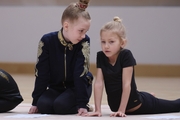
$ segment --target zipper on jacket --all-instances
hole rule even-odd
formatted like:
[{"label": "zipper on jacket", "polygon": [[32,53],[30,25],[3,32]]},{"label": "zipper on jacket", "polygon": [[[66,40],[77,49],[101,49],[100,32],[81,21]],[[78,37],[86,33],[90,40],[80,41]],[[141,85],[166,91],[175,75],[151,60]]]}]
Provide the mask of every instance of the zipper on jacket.
[{"label": "zipper on jacket", "polygon": [[66,86],[64,82],[66,81],[66,75],[67,77],[66,68],[66,53],[67,47],[65,47],[64,58],[64,66],[65,70],[64,68],[65,74],[65,78],[63,82],[64,88],[66,88]]}]

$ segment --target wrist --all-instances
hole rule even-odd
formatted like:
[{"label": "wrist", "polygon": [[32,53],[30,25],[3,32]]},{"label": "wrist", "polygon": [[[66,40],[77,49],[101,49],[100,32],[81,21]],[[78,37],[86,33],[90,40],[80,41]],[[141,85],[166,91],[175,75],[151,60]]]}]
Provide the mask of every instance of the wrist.
[{"label": "wrist", "polygon": [[125,109],[118,109],[118,112],[122,112],[125,113]]}]

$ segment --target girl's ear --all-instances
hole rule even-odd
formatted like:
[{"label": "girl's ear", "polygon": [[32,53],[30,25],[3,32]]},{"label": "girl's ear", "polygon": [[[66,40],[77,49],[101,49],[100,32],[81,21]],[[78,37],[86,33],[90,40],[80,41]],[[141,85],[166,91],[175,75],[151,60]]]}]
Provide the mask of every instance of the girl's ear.
[{"label": "girl's ear", "polygon": [[127,40],[125,39],[123,39],[121,44],[121,48],[124,48],[126,46],[127,42]]},{"label": "girl's ear", "polygon": [[63,29],[66,31],[68,31],[69,24],[66,20],[63,24]]}]

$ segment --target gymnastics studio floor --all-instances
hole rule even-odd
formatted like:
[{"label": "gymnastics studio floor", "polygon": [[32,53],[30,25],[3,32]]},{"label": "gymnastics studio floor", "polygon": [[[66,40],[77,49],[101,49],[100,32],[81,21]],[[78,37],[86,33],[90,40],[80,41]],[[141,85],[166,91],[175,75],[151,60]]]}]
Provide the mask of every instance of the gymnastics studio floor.
[{"label": "gymnastics studio floor", "polygon": [[[82,120],[86,119],[87,120],[108,120],[112,119],[131,120],[180,120],[180,112],[176,113],[161,114],[145,115],[127,115],[129,116],[123,118],[115,117],[110,117],[108,116],[112,113],[107,104],[105,91],[103,95],[102,106],[102,117],[84,117],[73,115],[57,115],[37,114],[28,114],[29,109],[31,106],[31,100],[32,102],[31,93],[32,92],[34,85],[34,75],[29,74],[25,75],[19,74],[12,74],[13,77],[16,81],[18,85],[22,95],[24,99],[24,101],[14,109],[6,113],[0,113],[0,120],[29,120],[33,119],[42,120]],[[163,78],[155,78],[149,77],[151,78],[143,77],[137,77],[136,80],[137,86],[139,91],[144,91],[148,92],[155,93],[156,97],[167,99],[171,100],[172,99],[180,98],[180,78],[167,78],[169,77]],[[90,100],[90,104],[94,107],[93,97],[93,93],[92,96]]]}]

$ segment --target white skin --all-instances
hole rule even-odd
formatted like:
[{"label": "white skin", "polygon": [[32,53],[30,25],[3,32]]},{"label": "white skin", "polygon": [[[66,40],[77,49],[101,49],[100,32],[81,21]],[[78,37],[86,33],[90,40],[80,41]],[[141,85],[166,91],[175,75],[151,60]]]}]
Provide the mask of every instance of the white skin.
[{"label": "white skin", "polygon": [[[88,30],[89,30],[90,26],[91,20],[88,20],[84,18],[81,17],[79,18],[73,22],[73,23],[68,20],[66,20],[63,24],[63,34],[67,42],[73,42],[71,43],[76,44],[80,42],[84,37],[85,39],[85,35]],[[88,113],[87,109],[83,108],[79,108],[78,113],[79,116],[82,116]],[[32,106],[29,111],[28,113],[31,114],[38,113],[38,109],[37,106]]]},{"label": "white skin", "polygon": [[[120,40],[120,38],[114,33],[110,31],[103,31],[101,34],[101,45],[103,53],[108,57],[109,61],[110,64],[114,66],[116,62],[117,58],[121,48],[124,48],[125,44],[125,41]],[[123,91],[122,93],[122,97],[118,111],[111,114],[109,115],[112,117],[124,117],[126,116],[125,112],[126,108],[130,93],[131,87],[132,86],[130,86],[133,69],[132,65],[131,67],[129,67],[123,68],[122,79],[123,84],[122,87]],[[102,116],[101,109],[102,93],[103,95],[104,80],[101,68],[98,68],[97,70],[97,74],[96,79],[94,85],[94,94],[95,108],[95,112],[89,113],[84,116],[98,116],[98,117]]]}]

